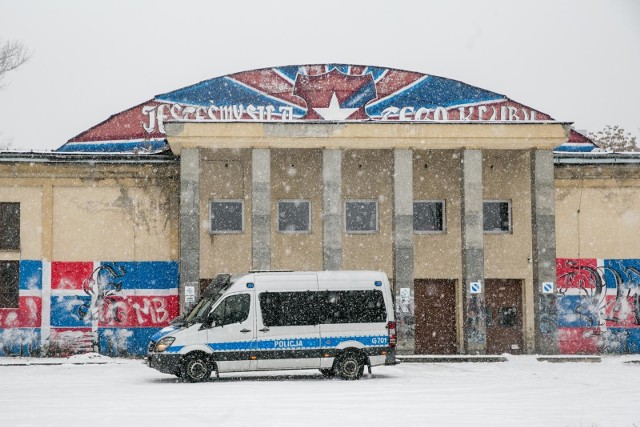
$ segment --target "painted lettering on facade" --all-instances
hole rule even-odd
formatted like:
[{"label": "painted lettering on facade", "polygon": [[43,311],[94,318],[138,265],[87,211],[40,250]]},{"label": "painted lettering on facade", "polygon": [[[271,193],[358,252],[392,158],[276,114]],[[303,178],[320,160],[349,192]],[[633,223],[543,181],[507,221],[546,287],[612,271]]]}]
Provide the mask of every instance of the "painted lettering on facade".
[{"label": "painted lettering on facade", "polygon": [[[268,122],[281,122],[304,121],[302,117],[294,114],[293,107],[277,107],[272,105],[258,106],[241,104],[237,105],[200,107],[186,106],[179,104],[144,105],[141,110],[144,117],[144,130],[150,134],[156,132],[165,133],[164,125],[167,120],[194,122],[230,122],[245,121]],[[384,109],[380,116],[368,116],[368,120],[383,121],[442,122],[460,121],[465,122],[475,121],[482,122],[517,121],[530,122],[539,120],[537,111],[523,106],[505,106],[481,105],[477,106],[465,106],[453,108],[437,107],[432,108],[407,106],[401,107],[391,106]],[[323,110],[330,110],[329,106]]]},{"label": "painted lettering on facade", "polygon": [[188,106],[176,103],[172,104],[147,105],[142,107],[142,113],[145,118],[143,126],[148,133],[152,133],[158,131],[165,134],[164,124],[167,120],[190,121],[207,121],[211,122],[228,121],[290,121],[294,120],[293,111],[293,107],[278,107],[271,105],[262,106],[264,105],[255,106],[251,104],[244,106],[243,104],[235,105],[199,107]]}]

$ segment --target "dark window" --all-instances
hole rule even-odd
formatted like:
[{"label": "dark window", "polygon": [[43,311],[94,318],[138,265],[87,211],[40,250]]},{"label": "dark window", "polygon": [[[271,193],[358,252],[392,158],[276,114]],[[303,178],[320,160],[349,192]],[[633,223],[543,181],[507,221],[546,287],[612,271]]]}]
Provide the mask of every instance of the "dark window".
[{"label": "dark window", "polygon": [[444,202],[440,201],[419,201],[413,203],[413,223],[414,231],[419,232],[440,232],[444,231]]},{"label": "dark window", "polygon": [[494,232],[498,233],[503,232],[511,232],[510,202],[506,201],[485,201],[483,204],[483,228],[485,232]]},{"label": "dark window", "polygon": [[513,327],[517,326],[517,307],[500,307],[500,326],[505,327]]},{"label": "dark window", "polygon": [[264,326],[290,326],[313,325],[318,324],[317,303],[316,296],[317,292],[305,291],[301,292],[266,292],[260,294],[260,304]]},{"label": "dark window", "polygon": [[218,200],[210,202],[210,213],[211,227],[210,231],[213,233],[226,233],[243,232],[243,202],[240,200]]},{"label": "dark window", "polygon": [[334,291],[320,292],[320,303],[321,323],[331,324],[342,323],[361,323],[386,322],[386,311],[382,291]]},{"label": "dark window", "polygon": [[377,201],[345,201],[345,224],[347,233],[365,233],[376,232],[378,229]]},{"label": "dark window", "polygon": [[278,292],[260,293],[260,304],[264,326],[290,326],[313,325],[320,323],[330,324],[345,323],[363,323],[386,322],[386,311],[382,291],[364,291]]},{"label": "dark window", "polygon": [[278,230],[281,232],[310,232],[310,202],[303,200],[290,200],[288,201],[278,201]]},{"label": "dark window", "polygon": [[0,203],[0,250],[20,250],[20,203]]},{"label": "dark window", "polygon": [[0,261],[0,308],[19,308],[19,261]]},{"label": "dark window", "polygon": [[246,294],[239,294],[230,296],[222,301],[215,309],[212,314],[212,319],[214,323],[214,326],[222,326],[231,324],[244,322],[248,317],[250,309],[250,295]]}]

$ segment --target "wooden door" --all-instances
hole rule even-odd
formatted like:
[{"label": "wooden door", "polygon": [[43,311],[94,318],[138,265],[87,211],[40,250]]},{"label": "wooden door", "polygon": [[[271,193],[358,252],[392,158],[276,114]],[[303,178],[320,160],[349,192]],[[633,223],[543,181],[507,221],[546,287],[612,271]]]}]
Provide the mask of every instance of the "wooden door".
[{"label": "wooden door", "polygon": [[456,280],[440,279],[416,279],[414,283],[415,311],[415,338],[416,354],[457,354],[456,336],[455,293]]},{"label": "wooden door", "polygon": [[500,354],[504,353],[521,354],[523,350],[523,323],[522,280],[510,279],[485,279],[485,300],[487,329],[487,354]]}]

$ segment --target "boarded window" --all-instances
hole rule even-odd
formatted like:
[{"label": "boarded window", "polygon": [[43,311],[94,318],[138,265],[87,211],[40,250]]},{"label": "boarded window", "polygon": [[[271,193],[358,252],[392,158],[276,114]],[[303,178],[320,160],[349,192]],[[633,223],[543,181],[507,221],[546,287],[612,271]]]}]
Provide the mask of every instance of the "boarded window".
[{"label": "boarded window", "polygon": [[347,233],[367,233],[376,232],[378,229],[378,206],[376,201],[368,201],[345,201],[345,227]]},{"label": "boarded window", "polygon": [[511,216],[510,201],[485,201],[483,204],[483,228],[485,232],[492,233],[505,233],[511,231]]},{"label": "boarded window", "polygon": [[413,205],[413,226],[415,232],[444,232],[444,201],[416,201]]},{"label": "boarded window", "polygon": [[0,203],[0,250],[20,250],[20,203]]},{"label": "boarded window", "polygon": [[0,308],[19,308],[19,261],[0,261]]},{"label": "boarded window", "polygon": [[210,231],[213,233],[239,233],[243,231],[243,200],[215,200],[210,202]]},{"label": "boarded window", "polygon": [[282,232],[301,233],[310,232],[310,215],[311,213],[310,202],[305,200],[284,200],[278,202],[278,231]]}]

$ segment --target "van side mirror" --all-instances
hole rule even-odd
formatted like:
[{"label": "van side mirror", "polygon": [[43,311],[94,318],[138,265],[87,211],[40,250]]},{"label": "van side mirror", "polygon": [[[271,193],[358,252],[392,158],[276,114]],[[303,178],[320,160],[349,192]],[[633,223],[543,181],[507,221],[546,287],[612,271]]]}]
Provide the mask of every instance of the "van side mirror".
[{"label": "van side mirror", "polygon": [[211,328],[217,326],[220,322],[220,320],[215,316],[213,312],[207,316],[207,317],[203,323],[201,329],[206,329]]}]

